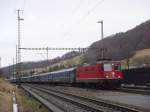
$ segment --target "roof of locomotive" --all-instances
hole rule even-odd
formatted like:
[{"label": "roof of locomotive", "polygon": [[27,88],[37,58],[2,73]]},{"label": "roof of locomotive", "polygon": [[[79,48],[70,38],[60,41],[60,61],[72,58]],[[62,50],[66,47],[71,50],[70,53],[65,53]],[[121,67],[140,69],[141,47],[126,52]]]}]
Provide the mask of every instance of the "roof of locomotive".
[{"label": "roof of locomotive", "polygon": [[100,61],[96,62],[99,64],[108,63],[120,63],[120,61],[107,60],[103,60],[105,61]]},{"label": "roof of locomotive", "polygon": [[121,62],[119,61],[107,60],[101,61],[103,60],[99,61],[95,62],[97,63],[87,64],[89,63],[85,63],[82,65],[77,66],[80,67],[84,67],[93,66],[97,64],[101,64],[108,63],[115,64],[116,63],[117,64]]}]

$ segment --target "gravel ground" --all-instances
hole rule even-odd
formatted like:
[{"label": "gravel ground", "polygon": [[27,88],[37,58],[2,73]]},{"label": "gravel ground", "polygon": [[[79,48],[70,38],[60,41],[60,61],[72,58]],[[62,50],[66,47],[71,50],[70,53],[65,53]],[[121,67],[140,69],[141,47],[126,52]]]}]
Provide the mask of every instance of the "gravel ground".
[{"label": "gravel ground", "polygon": [[103,95],[103,96],[99,94],[96,95],[97,98],[101,98],[106,100],[110,100],[116,102],[122,103],[130,105],[133,105],[138,107],[143,108],[150,111],[150,95],[146,95],[132,94],[120,92],[108,92]]},{"label": "gravel ground", "polygon": [[[58,86],[47,86],[52,89],[59,90],[67,92],[74,94],[80,95],[88,97],[95,97],[93,98],[108,100],[114,102],[122,103],[122,104],[134,106],[149,112],[150,110],[150,95],[143,95],[130,93],[120,92],[109,90],[98,90],[83,88],[74,87]],[[45,86],[46,88],[46,85]]]}]

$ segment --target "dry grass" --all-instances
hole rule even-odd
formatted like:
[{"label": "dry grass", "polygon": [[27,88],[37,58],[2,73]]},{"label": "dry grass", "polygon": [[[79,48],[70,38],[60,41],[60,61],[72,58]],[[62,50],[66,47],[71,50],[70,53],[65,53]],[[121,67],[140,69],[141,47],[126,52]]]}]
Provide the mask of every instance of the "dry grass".
[{"label": "dry grass", "polygon": [[140,50],[136,52],[134,56],[131,58],[137,58],[141,57],[150,56],[150,49],[143,49],[145,50]]},{"label": "dry grass", "polygon": [[[145,64],[149,65],[150,63],[150,49],[142,49],[144,50],[140,50],[135,53],[135,55],[129,58],[130,62],[130,64],[135,65],[140,65]],[[126,58],[125,60],[122,60],[122,64],[123,68],[127,66],[126,64],[127,62]]]},{"label": "dry grass", "polygon": [[12,106],[11,95],[5,93],[0,91],[0,112],[11,112],[12,110]]},{"label": "dry grass", "polygon": [[136,52],[134,56],[132,57],[130,61],[131,61],[132,64],[139,64],[137,65],[148,64],[149,63],[150,65],[150,49],[143,49],[145,50],[140,50]]},{"label": "dry grass", "polygon": [[14,87],[8,83],[8,82],[1,79],[0,80],[0,112],[11,112],[12,110],[12,100],[11,93],[14,89]]},{"label": "dry grass", "polygon": [[25,91],[21,89],[17,89],[17,93],[16,91],[17,95],[17,101],[19,105],[19,112],[49,112],[47,109],[34,99],[31,97],[27,95],[26,95]]},{"label": "dry grass", "polygon": [[41,106],[41,104],[34,99],[26,95],[24,91],[21,89],[17,88],[14,86],[8,83],[7,81],[0,79],[0,112],[12,112],[12,91],[15,91],[16,92],[18,107],[19,105],[19,112],[49,112],[45,107]]},{"label": "dry grass", "polygon": [[70,59],[67,59],[59,62],[55,64],[50,66],[51,67],[63,65],[66,66],[72,65],[76,65],[81,64],[82,60],[82,57],[81,56],[77,56]]},{"label": "dry grass", "polygon": [[14,90],[15,90],[15,87],[10,84],[6,81],[2,79],[0,79],[0,90],[1,92],[10,93]]}]

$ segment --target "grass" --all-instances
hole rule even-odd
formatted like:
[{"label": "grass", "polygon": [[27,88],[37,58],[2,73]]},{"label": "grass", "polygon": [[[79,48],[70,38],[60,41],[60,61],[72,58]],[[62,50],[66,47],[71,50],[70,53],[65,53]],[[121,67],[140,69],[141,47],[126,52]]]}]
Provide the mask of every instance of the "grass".
[{"label": "grass", "polygon": [[132,58],[142,57],[149,56],[150,56],[150,49],[145,49],[137,51],[133,57]]},{"label": "grass", "polygon": [[130,62],[132,64],[139,65],[146,64],[150,63],[150,49],[145,49],[137,51],[133,57],[131,57]]},{"label": "grass", "polygon": [[17,92],[17,99],[19,106],[19,112],[49,112],[48,109],[41,105],[42,104],[38,102],[33,98],[27,95],[24,90],[20,89],[18,89]]},{"label": "grass", "polygon": [[[135,53],[135,55],[134,55],[128,59],[131,61],[129,61],[130,65],[150,65],[150,49],[142,49],[144,50],[140,50]],[[123,60],[122,61],[122,67],[125,68],[126,68],[127,64],[126,66],[127,60],[125,59]]]},{"label": "grass", "polygon": [[0,112],[12,112],[12,104],[11,95],[9,94],[3,93],[5,92],[0,92]]},{"label": "grass", "polygon": [[53,67],[57,65],[60,66],[61,64],[67,67],[67,66],[72,65],[76,65],[81,64],[82,60],[82,57],[81,56],[78,56],[74,57],[70,59],[63,60],[50,66],[51,67]]},{"label": "grass", "polygon": [[14,87],[2,79],[0,79],[0,112],[12,112],[12,98],[11,94],[14,89]]},{"label": "grass", "polygon": [[49,112],[48,110],[37,101],[31,97],[26,94],[25,91],[10,84],[6,81],[2,79],[0,79],[0,112],[12,112],[12,91],[15,91],[16,93],[17,99],[17,103],[19,107],[19,112]]}]

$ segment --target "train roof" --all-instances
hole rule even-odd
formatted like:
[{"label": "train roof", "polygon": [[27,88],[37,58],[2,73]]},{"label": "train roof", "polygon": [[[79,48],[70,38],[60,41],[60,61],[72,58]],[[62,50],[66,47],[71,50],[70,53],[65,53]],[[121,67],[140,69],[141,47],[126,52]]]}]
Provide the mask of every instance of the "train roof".
[{"label": "train roof", "polygon": [[[76,67],[71,68],[65,69],[64,69],[51,72],[44,73],[40,74],[38,74],[38,77],[40,75],[41,76],[50,74],[63,72],[71,71],[75,70]],[[37,75],[33,75],[36,76],[37,76]]]},{"label": "train roof", "polygon": [[74,67],[72,68],[64,69],[52,72],[50,73],[58,73],[63,72],[72,71],[76,69],[76,67]]},{"label": "train roof", "polygon": [[100,61],[96,62],[99,64],[106,63],[120,63],[120,61],[107,60],[103,60],[105,61]]},{"label": "train roof", "polygon": [[98,61],[94,63],[88,64],[90,63],[85,63],[82,65],[78,65],[78,67],[84,67],[93,66],[97,64],[112,63],[111,64],[115,63],[113,64],[118,63],[120,63],[120,61],[107,60],[100,60],[102,61]]},{"label": "train roof", "polygon": [[43,73],[30,76],[21,77],[23,78],[27,78],[31,77],[42,76],[56,73],[64,72],[71,71],[75,70],[76,67],[72,67],[74,68],[71,68],[59,70],[52,72]]}]

